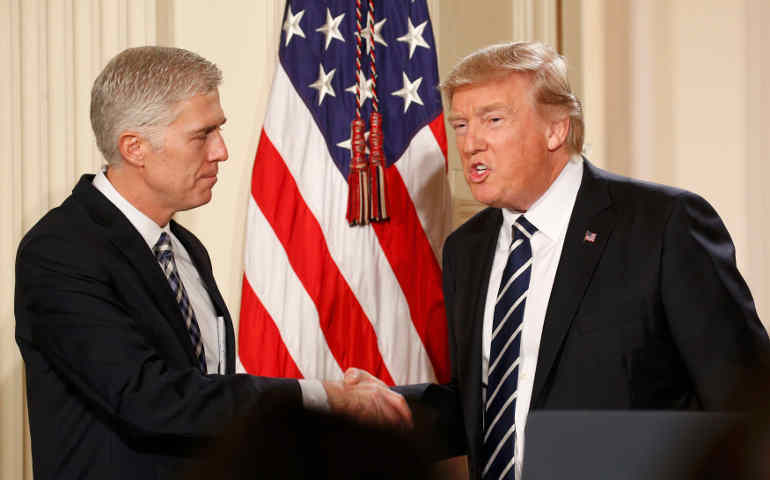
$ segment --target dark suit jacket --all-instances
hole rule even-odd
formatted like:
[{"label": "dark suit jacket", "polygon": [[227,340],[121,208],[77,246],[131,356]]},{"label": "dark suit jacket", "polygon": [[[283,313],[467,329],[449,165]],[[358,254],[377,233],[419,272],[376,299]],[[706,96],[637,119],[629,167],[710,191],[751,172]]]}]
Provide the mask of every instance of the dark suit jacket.
[{"label": "dark suit jacket", "polygon": [[[689,192],[615,176],[585,162],[582,181],[569,224],[544,322],[531,402],[531,409],[728,409],[731,397],[746,372],[759,364],[769,348],[767,336],[758,318],[749,290],[736,268],[733,243],[717,214],[705,200]],[[450,385],[406,392],[442,408],[444,435],[457,436],[457,429],[464,431],[472,478],[478,478],[482,442],[481,371],[481,336],[486,292],[502,215],[500,209],[486,208],[449,236],[444,247],[443,276],[453,377]],[[464,421],[451,432],[452,411]],[[597,233],[594,242],[585,241],[586,231]]]},{"label": "dark suit jacket", "polygon": [[234,375],[234,334],[229,313],[214,281],[208,253],[196,237],[172,220],[171,228],[189,252],[219,314],[226,319],[227,375],[203,375],[196,367],[192,346],[172,291],[147,244],[122,213],[90,184],[94,176],[84,176],[61,206],[52,210],[24,236],[17,254],[15,303],[16,339],[25,361],[34,471],[35,479],[107,478],[167,478],[189,466],[202,446],[207,445],[228,425],[243,416],[266,414],[281,408],[299,408],[302,398],[296,381]]}]

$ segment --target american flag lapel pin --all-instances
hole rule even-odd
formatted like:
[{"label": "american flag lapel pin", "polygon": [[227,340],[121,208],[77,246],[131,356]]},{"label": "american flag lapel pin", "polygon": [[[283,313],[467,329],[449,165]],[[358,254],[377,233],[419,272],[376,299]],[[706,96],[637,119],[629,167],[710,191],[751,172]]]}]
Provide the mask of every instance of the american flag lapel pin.
[{"label": "american flag lapel pin", "polygon": [[584,238],[584,242],[593,243],[595,242],[597,237],[597,233],[587,230],[585,233]]}]

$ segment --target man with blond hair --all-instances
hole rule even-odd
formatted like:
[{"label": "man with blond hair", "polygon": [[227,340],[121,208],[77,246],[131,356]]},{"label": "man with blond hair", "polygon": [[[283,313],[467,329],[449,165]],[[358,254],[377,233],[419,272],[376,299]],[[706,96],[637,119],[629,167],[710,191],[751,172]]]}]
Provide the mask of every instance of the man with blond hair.
[{"label": "man with blond hair", "polygon": [[581,103],[569,88],[565,60],[549,47],[539,43],[519,42],[486,47],[461,60],[441,86],[450,105],[449,121],[455,134],[464,174],[474,198],[488,206],[451,234],[444,245],[443,272],[452,372],[450,385],[405,387],[405,391],[442,408],[441,427],[456,427],[445,436],[464,439],[473,479],[512,479],[520,477],[527,412],[536,409],[727,409],[745,374],[759,363],[768,350],[768,337],[757,316],[751,295],[735,264],[734,248],[723,223],[707,201],[690,192],[621,177],[599,169],[582,156],[584,130]]},{"label": "man with blond hair", "polygon": [[[253,429],[259,445],[268,446],[291,426],[282,423],[285,412],[302,412],[303,406],[348,415],[373,423],[409,423],[411,416],[403,398],[376,382],[358,378],[356,370],[347,372],[343,382],[263,378],[240,373],[230,315],[215,282],[208,253],[196,236],[171,219],[176,212],[195,208],[210,201],[219,168],[228,155],[221,129],[226,119],[217,93],[223,75],[215,65],[191,52],[177,48],[143,47],[125,50],[110,61],[93,84],[90,115],[97,144],[108,166],[96,175],[84,175],[62,205],[50,211],[23,237],[17,254],[15,306],[17,343],[25,361],[34,473],[36,479],[140,479],[171,478],[193,468],[205,449],[236,423],[266,419],[275,429]],[[291,458],[278,444],[272,451]],[[282,473],[295,465],[282,464]]]}]

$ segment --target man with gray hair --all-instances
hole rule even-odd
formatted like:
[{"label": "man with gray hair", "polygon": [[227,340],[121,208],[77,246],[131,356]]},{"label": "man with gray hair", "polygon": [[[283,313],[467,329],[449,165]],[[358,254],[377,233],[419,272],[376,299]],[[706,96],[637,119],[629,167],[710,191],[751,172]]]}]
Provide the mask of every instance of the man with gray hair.
[{"label": "man with gray hair", "polygon": [[475,199],[489,206],[448,236],[443,253],[443,274],[453,380],[447,385],[403,387],[406,393],[442,410],[435,428],[451,429],[441,437],[459,439],[469,454],[471,479],[515,479],[521,474],[527,413],[534,409],[723,409],[731,406],[732,397],[752,368],[760,366],[769,349],[767,335],[757,315],[749,289],[736,268],[734,248],[725,227],[708,202],[690,192],[621,177],[596,168],[582,155],[583,139],[582,106],[568,85],[565,60],[551,48],[540,43],[522,42],[489,46],[461,60],[441,86],[452,109],[449,115],[466,180]]},{"label": "man with gray hair", "polygon": [[[23,237],[17,254],[15,303],[16,339],[25,362],[34,472],[36,478],[168,478],[186,469],[217,436],[237,421],[253,421],[253,417],[282,418],[282,412],[316,408],[379,424],[410,424],[411,414],[403,398],[375,381],[357,380],[358,371],[347,371],[343,382],[261,378],[243,374],[236,357],[234,333],[229,312],[215,283],[207,250],[195,236],[172,219],[174,213],[209,203],[220,163],[229,157],[221,132],[225,119],[218,93],[222,73],[214,64],[191,52],[177,48],[145,47],[127,49],[112,59],[97,78],[92,89],[91,120],[97,143],[108,165],[98,175],[84,175],[62,205],[50,211]],[[253,432],[270,440],[275,431]]]}]

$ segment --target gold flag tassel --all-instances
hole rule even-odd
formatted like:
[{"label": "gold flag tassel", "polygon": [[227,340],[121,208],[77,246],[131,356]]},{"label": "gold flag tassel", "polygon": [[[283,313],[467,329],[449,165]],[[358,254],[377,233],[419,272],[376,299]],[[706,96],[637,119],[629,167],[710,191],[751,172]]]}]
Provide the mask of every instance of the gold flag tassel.
[{"label": "gold flag tassel", "polygon": [[383,147],[382,114],[373,111],[370,115],[370,126],[369,147],[370,152],[369,165],[370,168],[369,173],[371,184],[371,213],[370,220],[373,222],[385,221],[389,219],[387,206],[386,183],[384,168],[386,160],[384,154]]},{"label": "gold flag tassel", "polygon": [[358,118],[351,121],[351,162],[348,180],[349,189],[348,192],[348,205],[346,217],[350,226],[359,225],[364,225],[368,223],[370,214],[369,191],[369,177],[367,169],[367,163],[365,155],[365,140],[364,135],[365,123],[363,119]]}]

